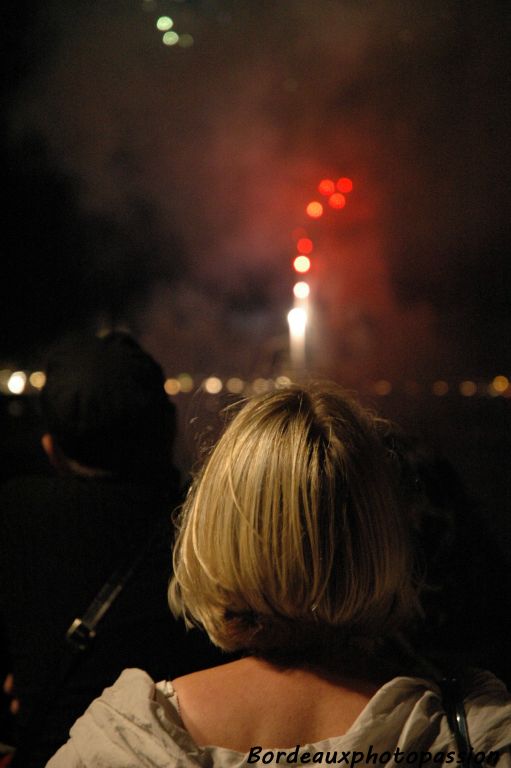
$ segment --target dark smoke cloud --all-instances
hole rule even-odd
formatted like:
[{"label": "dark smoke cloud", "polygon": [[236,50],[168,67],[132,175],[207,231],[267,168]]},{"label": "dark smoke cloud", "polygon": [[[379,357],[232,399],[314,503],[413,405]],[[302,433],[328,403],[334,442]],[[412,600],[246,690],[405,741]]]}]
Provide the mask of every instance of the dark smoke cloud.
[{"label": "dark smoke cloud", "polygon": [[[12,113],[11,126],[19,133],[33,125],[44,134],[60,166],[84,181],[83,207],[129,222],[134,198],[156,211],[158,236],[182,239],[188,276],[173,285],[155,269],[152,305],[141,313],[124,304],[149,346],[165,357],[168,368],[244,372],[282,362],[286,344],[285,314],[290,305],[292,229],[305,223],[304,209],[322,175],[352,176],[356,187],[344,212],[309,227],[318,245],[311,358],[316,368],[349,376],[435,374],[476,367],[490,374],[509,363],[503,330],[509,330],[506,195],[507,160],[502,146],[506,130],[503,69],[507,58],[504,30],[508,15],[505,4],[447,0],[389,0],[379,3],[344,0],[261,2],[214,0],[194,3],[101,3],[53,2],[47,7],[56,43],[47,62],[28,78]],[[196,43],[191,49],[164,48],[153,22],[163,11],[172,14],[179,32],[191,32]],[[151,273],[151,255],[143,262]],[[163,247],[172,263],[172,248]]]}]

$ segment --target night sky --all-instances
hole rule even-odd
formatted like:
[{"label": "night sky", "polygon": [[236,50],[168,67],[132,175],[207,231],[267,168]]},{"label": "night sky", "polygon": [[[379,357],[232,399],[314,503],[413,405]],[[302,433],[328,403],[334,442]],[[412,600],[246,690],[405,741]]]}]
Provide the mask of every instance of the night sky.
[{"label": "night sky", "polygon": [[[73,327],[126,324],[162,362],[168,374],[276,375],[286,368],[288,336],[286,314],[292,304],[294,229],[305,227],[317,246],[312,274],[309,369],[355,382],[368,377],[389,379],[486,378],[510,373],[511,294],[507,77],[510,9],[508,3],[465,0],[278,0],[134,0],[91,2],[51,0],[4,5],[2,27],[5,78],[1,130],[5,177],[3,278],[0,293],[3,362],[33,366],[46,343]],[[305,214],[306,203],[318,197],[318,180],[348,175],[355,183],[345,208],[313,223]],[[171,16],[175,30],[189,46],[165,46],[155,23],[161,15]]]}]

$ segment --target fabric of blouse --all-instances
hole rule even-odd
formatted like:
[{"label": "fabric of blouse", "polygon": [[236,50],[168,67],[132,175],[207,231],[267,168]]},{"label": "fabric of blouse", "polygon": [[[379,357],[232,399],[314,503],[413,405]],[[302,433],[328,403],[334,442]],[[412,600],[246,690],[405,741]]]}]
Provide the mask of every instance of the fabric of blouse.
[{"label": "fabric of blouse", "polygon": [[[264,750],[244,754],[217,746],[197,746],[183,725],[176,694],[168,681],[157,684],[144,672],[136,668],[124,671],[113,686],[96,699],[72,727],[69,740],[47,764],[47,768],[238,768],[250,765],[290,765],[343,763],[354,768],[354,752],[361,753],[356,756],[357,765],[383,765],[387,762],[401,762],[405,766],[435,766],[443,763],[459,765],[457,748],[443,708],[438,687],[430,680],[411,677],[396,677],[379,689],[346,733],[341,736],[282,750]],[[504,684],[487,671],[474,674],[470,693],[465,702],[470,737],[477,760],[482,763],[484,753],[490,764],[503,768],[511,768],[511,696]]]}]

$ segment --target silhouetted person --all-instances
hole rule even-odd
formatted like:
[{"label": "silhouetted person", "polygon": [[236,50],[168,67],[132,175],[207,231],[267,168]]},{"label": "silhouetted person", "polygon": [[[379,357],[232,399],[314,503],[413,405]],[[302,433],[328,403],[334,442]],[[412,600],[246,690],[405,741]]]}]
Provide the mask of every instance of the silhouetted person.
[{"label": "silhouetted person", "polygon": [[[14,694],[19,704],[19,733],[16,763],[24,768],[42,766],[59,745],[67,739],[69,726],[103,688],[113,682],[125,666],[142,666],[158,677],[206,665],[219,656],[210,653],[206,640],[185,634],[184,627],[170,616],[165,593],[171,570],[171,513],[178,500],[177,472],[172,468],[171,455],[175,427],[174,410],[165,394],[162,368],[126,333],[113,333],[103,337],[74,337],[55,347],[48,356],[41,407],[44,426],[43,447],[56,472],[55,476],[20,477],[10,480],[0,491],[0,618],[6,634],[14,683]],[[89,650],[77,657],[70,671],[61,679],[62,660],[67,657],[65,634],[74,619],[81,616],[116,569],[125,570],[142,554],[142,560],[103,619]]]},{"label": "silhouetted person", "polygon": [[509,572],[499,553],[496,543],[492,541],[483,516],[470,500],[454,467],[443,457],[434,453],[414,438],[395,430],[384,438],[399,467],[404,503],[410,517],[420,585],[420,597],[424,615],[416,625],[410,639],[418,651],[445,668],[469,666],[492,669],[510,686],[511,682],[511,651],[506,608],[510,602]]}]

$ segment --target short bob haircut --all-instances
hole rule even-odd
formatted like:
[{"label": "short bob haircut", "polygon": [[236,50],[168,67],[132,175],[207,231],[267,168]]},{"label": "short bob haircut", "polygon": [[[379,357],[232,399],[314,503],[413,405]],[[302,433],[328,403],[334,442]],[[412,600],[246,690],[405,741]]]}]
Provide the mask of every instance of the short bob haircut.
[{"label": "short bob haircut", "polygon": [[183,616],[187,624],[202,626],[215,644],[227,651],[243,650],[258,654],[309,652],[334,638],[344,642],[387,637],[415,613],[416,597],[411,575],[410,552],[392,466],[379,435],[381,422],[355,402],[336,384],[317,384],[308,386],[293,386],[250,400],[232,420],[191,487],[180,516],[174,556],[174,573],[169,590],[169,603],[174,614]]}]

